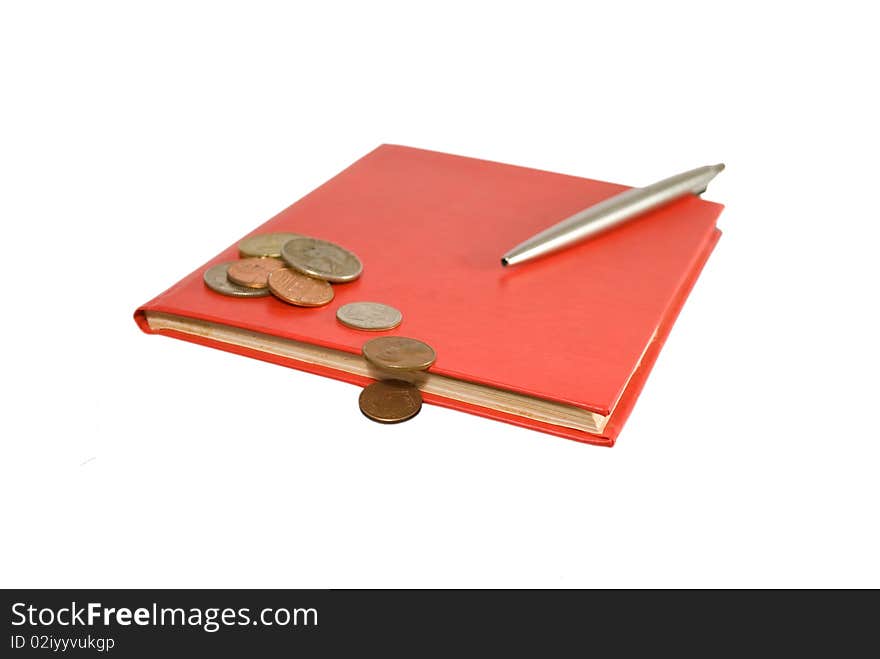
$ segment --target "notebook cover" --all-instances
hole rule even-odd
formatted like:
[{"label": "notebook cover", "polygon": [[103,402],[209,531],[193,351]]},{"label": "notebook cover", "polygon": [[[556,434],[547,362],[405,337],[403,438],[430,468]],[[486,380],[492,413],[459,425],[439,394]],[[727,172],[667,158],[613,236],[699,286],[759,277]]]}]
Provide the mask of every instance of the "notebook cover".
[{"label": "notebook cover", "polygon": [[[355,252],[364,263],[364,275],[353,283],[334,285],[335,300],[324,308],[297,308],[272,298],[242,299],[223,296],[207,289],[202,280],[203,271],[215,263],[236,259],[238,241],[134,313],[140,328],[151,333],[142,312],[149,310],[196,318],[358,354],[364,341],[382,335],[408,336],[428,342],[438,353],[432,372],[577,406],[605,415],[615,409],[601,437],[427,394],[425,401],[585,442],[609,445],[613,444],[688,293],[718,237],[715,221],[723,206],[689,195],[605,234],[552,255],[509,268],[500,266],[500,255],[515,244],[575,212],[628,188],[620,185],[400,146],[384,144],[252,232],[291,231],[331,240]],[[345,303],[366,300],[382,302],[400,309],[405,319],[394,331],[366,333],[337,323],[334,312]],[[160,333],[365,386],[370,379],[177,332]]]}]

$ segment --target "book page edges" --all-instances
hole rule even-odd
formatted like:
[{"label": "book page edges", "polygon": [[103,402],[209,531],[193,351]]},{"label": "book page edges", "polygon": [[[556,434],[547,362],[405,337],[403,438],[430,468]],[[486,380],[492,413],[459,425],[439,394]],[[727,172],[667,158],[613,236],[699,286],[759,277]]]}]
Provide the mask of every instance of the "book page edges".
[{"label": "book page edges", "polygon": [[[172,331],[222,344],[244,348],[290,360],[290,366],[296,368],[296,362],[320,366],[328,369],[371,379],[389,377],[373,367],[360,355],[199,319],[156,311],[143,310],[143,319],[151,332]],[[553,425],[598,435],[604,430],[608,417],[575,406],[521,394],[507,390],[427,372],[395,374],[394,378],[410,380],[428,394]]]}]

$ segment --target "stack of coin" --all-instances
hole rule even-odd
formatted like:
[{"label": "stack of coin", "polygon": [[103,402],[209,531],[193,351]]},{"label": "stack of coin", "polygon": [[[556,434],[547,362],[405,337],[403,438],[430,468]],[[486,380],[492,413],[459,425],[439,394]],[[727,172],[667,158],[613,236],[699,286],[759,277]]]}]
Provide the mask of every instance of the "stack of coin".
[{"label": "stack of coin", "polygon": [[272,294],[280,300],[296,306],[315,307],[328,304],[334,297],[332,283],[352,282],[362,274],[363,266],[356,255],[334,243],[287,232],[252,235],[238,244],[240,260],[213,266],[204,273],[205,284],[213,291],[233,297],[259,297]]},{"label": "stack of coin", "polygon": [[359,396],[360,408],[364,415],[373,420],[383,423],[395,423],[407,420],[415,416],[421,409],[422,397],[415,384],[398,378],[406,374],[410,375],[425,371],[433,364],[436,358],[435,351],[428,345],[418,340],[406,337],[385,336],[370,340],[362,346],[362,353],[367,362],[391,378],[380,380],[366,387]]}]

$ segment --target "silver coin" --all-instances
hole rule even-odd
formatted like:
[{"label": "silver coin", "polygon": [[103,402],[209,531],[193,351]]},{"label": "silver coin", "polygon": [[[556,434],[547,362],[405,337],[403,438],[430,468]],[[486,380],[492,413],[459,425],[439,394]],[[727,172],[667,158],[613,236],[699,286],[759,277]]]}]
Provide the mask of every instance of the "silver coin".
[{"label": "silver coin", "polygon": [[294,238],[304,237],[300,234],[285,232],[274,232],[276,233],[256,234],[244,239],[238,244],[239,253],[242,258],[253,257],[280,257],[282,246],[288,241]]},{"label": "silver coin", "polygon": [[353,302],[342,306],[338,309],[336,315],[339,322],[351,328],[370,331],[379,331],[392,329],[398,326],[402,320],[402,315],[399,310],[384,304],[372,302]]},{"label": "silver coin", "polygon": [[206,286],[212,290],[221,294],[234,297],[244,297],[248,298],[268,296],[271,292],[267,289],[257,289],[245,287],[235,284],[227,279],[227,270],[234,261],[216,265],[206,270],[203,276]]},{"label": "silver coin", "polygon": [[358,257],[349,251],[333,243],[315,238],[302,237],[293,239],[285,243],[281,250],[281,256],[292,268],[307,275],[337,283],[348,282],[358,278],[362,274],[363,266]]}]

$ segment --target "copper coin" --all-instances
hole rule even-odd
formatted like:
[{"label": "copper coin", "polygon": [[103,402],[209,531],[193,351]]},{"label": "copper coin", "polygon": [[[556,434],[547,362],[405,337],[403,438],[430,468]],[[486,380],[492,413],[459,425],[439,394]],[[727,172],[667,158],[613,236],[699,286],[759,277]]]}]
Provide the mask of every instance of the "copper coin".
[{"label": "copper coin", "polygon": [[359,406],[364,415],[375,421],[383,423],[398,423],[412,418],[420,411],[422,404],[422,397],[418,389],[410,383],[398,380],[386,380],[372,383],[363,390],[359,397]]},{"label": "copper coin", "polygon": [[367,341],[362,348],[362,352],[367,361],[376,366],[384,369],[410,371],[426,370],[433,364],[436,358],[435,351],[428,345],[415,339],[404,337],[386,336]]},{"label": "copper coin", "polygon": [[232,263],[227,272],[228,279],[233,283],[250,288],[264,289],[268,287],[268,277],[271,272],[285,267],[283,262],[275,258],[258,258],[248,258]]},{"label": "copper coin", "polygon": [[203,276],[205,284],[212,290],[227,296],[251,298],[269,295],[268,289],[257,289],[240,286],[229,281],[227,274],[228,268],[233,263],[223,263],[214,266],[205,271]]},{"label": "copper coin", "polygon": [[361,274],[363,269],[362,263],[356,255],[342,247],[333,243],[315,238],[301,237],[286,242],[282,248],[282,257],[290,267],[302,273],[336,283],[348,282],[358,278]]},{"label": "copper coin", "polygon": [[239,253],[242,258],[253,257],[280,257],[282,245],[294,238],[304,237],[300,234],[285,232],[275,232],[271,233],[258,234],[250,236],[240,241],[238,245]]},{"label": "copper coin", "polygon": [[283,268],[271,272],[268,279],[269,291],[283,301],[298,306],[313,307],[322,306],[329,303],[334,297],[332,286],[327,282],[319,279],[313,278],[287,268]]}]

